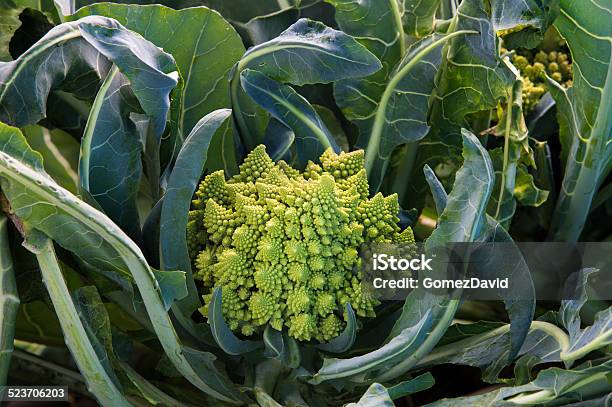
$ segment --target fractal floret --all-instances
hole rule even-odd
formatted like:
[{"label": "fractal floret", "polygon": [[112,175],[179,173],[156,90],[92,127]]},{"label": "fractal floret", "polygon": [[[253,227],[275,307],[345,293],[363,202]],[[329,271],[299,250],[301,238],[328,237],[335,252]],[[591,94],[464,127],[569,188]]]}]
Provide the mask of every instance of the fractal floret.
[{"label": "fractal floret", "polygon": [[402,231],[398,225],[398,200],[396,195],[385,197],[380,193],[369,199],[363,151],[336,154],[330,148],[320,158],[320,163],[309,162],[303,173],[282,161],[275,163],[266,153],[264,146],[258,146],[247,156],[237,175],[226,181],[222,170],[205,177],[197,190],[187,230],[188,240],[197,278],[201,283],[205,305],[200,311],[207,317],[212,290],[222,287],[222,313],[230,328],[247,336],[259,332],[268,324],[276,330],[286,330],[291,337],[304,341],[315,340],[326,342],[339,335],[345,324],[345,306],[348,302],[359,317],[375,317],[374,307],[378,304],[362,287],[358,248],[365,242],[414,242],[412,231],[409,227]]},{"label": "fractal floret", "polygon": [[541,50],[534,52],[520,50],[513,54],[511,60],[514,66],[519,70],[523,84],[523,107],[526,112],[531,111],[546,92],[546,83],[545,74],[568,89],[572,84],[572,66],[568,52],[560,50],[562,49],[548,52]]}]

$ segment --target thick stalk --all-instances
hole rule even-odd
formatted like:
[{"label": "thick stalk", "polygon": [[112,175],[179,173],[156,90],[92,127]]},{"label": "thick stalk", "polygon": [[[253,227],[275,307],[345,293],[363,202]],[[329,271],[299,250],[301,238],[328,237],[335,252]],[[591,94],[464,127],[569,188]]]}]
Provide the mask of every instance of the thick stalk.
[{"label": "thick stalk", "polygon": [[[442,346],[438,348],[419,361],[414,367],[421,368],[436,364],[450,356],[457,353],[463,352],[466,348],[474,346],[489,339],[503,335],[509,332],[511,325],[507,324],[493,330],[458,341],[448,345]],[[566,333],[555,325],[546,322],[538,321],[533,321],[530,327],[530,331],[539,330],[544,332],[554,338],[558,344],[562,352],[569,348],[569,339]]]},{"label": "thick stalk", "polygon": [[399,36],[397,40],[399,42],[400,50],[400,60],[405,55],[406,51],[406,42],[402,19],[402,15],[399,8],[399,2],[396,0],[390,0],[390,8],[393,14],[397,31]]},{"label": "thick stalk", "polygon": [[[610,388],[608,376],[605,372],[599,372],[592,375],[587,376],[583,379],[575,383],[570,387],[564,390],[563,394],[570,394],[572,393],[580,395],[587,401],[590,396],[607,393]],[[506,400],[510,402],[519,405],[540,405],[558,399],[561,395],[557,394],[552,390],[541,390],[536,392],[520,394]]]},{"label": "thick stalk", "polygon": [[[240,103],[241,91],[244,97],[244,91],[241,90],[240,77],[241,72],[248,67],[250,63],[258,58],[279,50],[278,46],[269,46],[262,44],[250,49],[236,65],[233,71],[233,75],[230,81],[230,98],[231,106],[238,130],[248,152],[257,146],[258,141],[255,137],[256,135],[251,134],[240,107]],[[287,49],[307,46],[303,44],[284,44],[282,49]]]},{"label": "thick stalk", "polygon": [[122,406],[129,407],[130,405],[123,395],[121,390],[117,388],[102,365],[89,339],[72,299],[56,257],[52,241],[47,238],[41,246],[36,248],[36,255],[42,276],[60,323],[68,347],[81,373],[88,384],[88,388],[103,406]]},{"label": "thick stalk", "polygon": [[7,378],[13,352],[15,328],[15,324],[20,301],[18,295],[14,272],[13,265],[8,242],[7,218],[0,211],[0,387],[6,385]]},{"label": "thick stalk", "polygon": [[509,151],[510,133],[512,125],[512,115],[511,113],[513,101],[513,93],[511,93],[507,104],[507,109],[506,124],[504,134],[503,164],[501,174],[500,189],[495,213],[494,218],[498,220],[500,215],[504,196],[504,192],[506,191],[506,174],[508,166],[509,158]]}]

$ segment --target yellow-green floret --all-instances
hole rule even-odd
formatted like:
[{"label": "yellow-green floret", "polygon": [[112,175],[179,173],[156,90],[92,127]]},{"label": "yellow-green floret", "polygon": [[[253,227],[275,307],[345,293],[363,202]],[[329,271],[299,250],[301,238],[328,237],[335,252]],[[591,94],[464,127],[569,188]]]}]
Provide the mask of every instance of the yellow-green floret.
[{"label": "yellow-green floret", "polygon": [[373,317],[377,302],[362,286],[358,248],[364,242],[415,242],[410,228],[401,231],[399,225],[397,195],[385,197],[380,193],[369,199],[363,151],[336,154],[330,148],[321,156],[319,165],[310,161],[303,173],[282,162],[274,163],[266,153],[264,146],[258,146],[246,158],[238,175],[226,181],[221,170],[206,176],[196,192],[187,232],[189,247],[195,270],[194,275],[201,283],[205,305],[200,311],[207,316],[212,289],[222,287],[222,312],[230,328],[245,335],[261,332],[268,323],[276,330],[286,329],[289,335],[299,340],[330,341],[344,329],[344,309],[348,302],[359,317]]},{"label": "yellow-green floret", "polygon": [[520,50],[512,55],[511,60],[514,66],[519,70],[523,84],[523,108],[526,113],[532,110],[541,98],[547,92],[545,74],[566,88],[572,86],[572,65],[568,54],[560,49],[554,51],[546,52],[542,50],[530,51]]}]

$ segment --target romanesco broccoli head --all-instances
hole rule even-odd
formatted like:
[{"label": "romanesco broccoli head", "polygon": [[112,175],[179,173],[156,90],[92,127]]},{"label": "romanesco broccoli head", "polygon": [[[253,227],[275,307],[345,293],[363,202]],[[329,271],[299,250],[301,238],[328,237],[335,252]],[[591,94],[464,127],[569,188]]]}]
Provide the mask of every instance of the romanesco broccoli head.
[{"label": "romanesco broccoli head", "polygon": [[278,330],[286,329],[289,335],[299,340],[330,341],[344,329],[344,306],[349,302],[359,317],[373,317],[377,302],[362,287],[358,249],[365,242],[387,242],[414,243],[414,237],[410,228],[402,231],[398,225],[399,204],[396,195],[385,197],[380,193],[369,199],[363,151],[336,154],[330,148],[320,158],[320,164],[310,162],[302,173],[284,162],[274,163],[266,153],[264,146],[259,146],[248,155],[240,167],[239,174],[226,181],[222,171],[215,172],[205,177],[195,194],[187,232],[188,242],[195,271],[194,275],[201,283],[205,305],[200,311],[207,317],[211,294],[215,287],[222,287],[222,312],[230,328],[245,335],[261,332],[267,324]]}]

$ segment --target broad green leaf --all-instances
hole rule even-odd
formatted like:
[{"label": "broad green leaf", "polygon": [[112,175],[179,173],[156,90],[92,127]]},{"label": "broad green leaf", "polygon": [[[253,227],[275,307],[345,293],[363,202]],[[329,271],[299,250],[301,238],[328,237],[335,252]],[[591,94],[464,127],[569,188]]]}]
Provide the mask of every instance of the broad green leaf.
[{"label": "broad green leaf", "polygon": [[205,7],[195,7],[178,10],[158,5],[128,5],[109,3],[97,3],[80,9],[70,19],[76,19],[89,15],[101,15],[115,19],[129,29],[138,33],[173,56],[184,81],[183,86],[180,90],[179,125],[182,139],[189,134],[198,121],[207,114],[217,109],[229,107],[228,84],[226,78],[231,68],[235,64],[245,51],[239,36],[227,21],[217,13]]},{"label": "broad green leaf", "polygon": [[[336,100],[346,117],[358,126],[360,131],[360,145],[365,146],[368,141],[374,118],[381,102],[385,88],[389,88],[389,79],[393,70],[398,71],[397,63],[404,58],[404,66],[409,60],[405,60],[407,43],[406,34],[418,37],[425,36],[433,31],[433,20],[439,1],[390,0],[383,3],[370,0],[365,1],[345,0],[326,0],[336,8],[335,18],[340,28],[346,33],[355,37],[382,62],[382,69],[366,78],[342,80],[334,84],[334,91]],[[420,110],[427,110],[427,104],[423,107],[416,96],[417,102],[413,103]],[[418,91],[420,86],[412,81],[411,90]],[[402,102],[417,94],[401,95]],[[427,93],[419,96],[427,98],[431,90]],[[428,87],[427,81],[423,86]],[[408,83],[406,79],[404,86]]]},{"label": "broad green leaf", "polygon": [[52,241],[45,236],[37,237],[36,247],[32,247],[36,254],[43,277],[64,333],[64,337],[73,357],[86,381],[90,390],[100,403],[121,406],[131,406],[122,393],[122,389],[116,386],[116,382],[108,373],[104,366],[104,360],[97,354],[94,346],[88,339],[86,330],[80,319],[58,263]]},{"label": "broad green leaf", "polygon": [[15,333],[17,312],[18,312],[20,301],[16,283],[11,254],[9,250],[7,218],[0,212],[0,320],[0,386],[6,386],[13,349],[13,344]]},{"label": "broad green leaf", "polygon": [[491,18],[483,2],[479,0],[467,0],[461,2],[456,20],[450,32],[467,31],[478,31],[480,35],[459,36],[452,39],[444,56],[443,68],[438,74],[433,115],[432,119],[443,118],[455,124],[461,124],[464,117],[468,114],[495,107],[500,99],[507,98],[510,94],[510,88],[515,79],[515,75],[500,61],[497,50],[497,42]]},{"label": "broad green leaf", "polygon": [[208,320],[211,327],[212,334],[220,348],[226,353],[230,355],[239,355],[250,352],[262,346],[262,342],[246,340],[241,340],[235,336],[226,323],[222,313],[222,292],[221,287],[217,287],[214,291],[208,307]]},{"label": "broad green leaf", "polygon": [[40,157],[29,148],[19,130],[2,124],[0,128],[0,179],[2,188],[16,214],[28,230],[37,229],[49,236],[60,245],[103,270],[115,271],[133,280],[136,284],[150,318],[154,330],[168,357],[185,378],[201,390],[216,398],[234,403],[244,403],[247,397],[236,390],[228,378],[213,365],[215,357],[211,354],[193,352],[181,344],[161,296],[161,290],[152,270],[148,265],[139,247],[107,217],[54,183],[41,169]]},{"label": "broad green leaf", "polygon": [[246,69],[241,72],[241,84],[243,89],[255,102],[266,110],[276,119],[292,130],[295,136],[296,154],[300,166],[304,167],[309,160],[316,161],[326,149],[331,147],[337,154],[341,151],[330,132],[315,110],[308,101],[289,86],[271,79],[259,71]]},{"label": "broad green leaf", "polygon": [[[504,305],[511,323],[510,328],[510,342],[508,359],[513,360],[519,351],[527,335],[535,310],[535,290],[529,268],[519,249],[515,246],[512,238],[505,228],[487,214],[487,230],[480,240],[492,244],[483,246],[483,250],[474,252],[473,261],[477,274],[483,276],[506,276],[514,282],[509,289],[497,289],[497,295],[504,301]],[[513,248],[512,258],[507,258],[509,247]]]},{"label": "broad green leaf", "polygon": [[609,307],[597,313],[593,324],[581,329],[581,322],[580,311],[589,299],[588,294],[588,282],[590,277],[598,273],[598,269],[582,269],[577,276],[576,281],[568,288],[573,289],[572,300],[562,300],[559,314],[559,318],[563,325],[568,331],[570,339],[570,346],[561,354],[561,358],[569,364],[593,351],[604,347],[612,343],[612,307]]},{"label": "broad green leaf", "polygon": [[373,383],[356,403],[350,403],[345,407],[394,407],[393,399],[389,396],[388,389],[382,385],[378,383]]},{"label": "broad green leaf", "polygon": [[389,80],[384,89],[377,107],[369,136],[362,134],[360,141],[366,148],[365,164],[369,179],[371,190],[377,191],[385,173],[393,151],[399,145],[420,140],[428,133],[430,127],[427,123],[430,96],[434,87],[434,80],[441,62],[443,45],[452,38],[463,35],[478,32],[474,31],[457,31],[442,37],[434,35],[425,38],[415,43],[408,49],[406,54],[389,76]]},{"label": "broad green leaf", "polygon": [[441,0],[431,0],[427,1],[415,0],[401,0],[400,5],[403,9],[402,18],[404,30],[408,35],[415,37],[422,37],[431,33],[434,29],[434,24],[436,13],[441,2]]},{"label": "broad green leaf", "polygon": [[430,188],[434,201],[436,209],[438,216],[442,214],[447,205],[448,199],[448,195],[443,186],[436,176],[432,169],[426,164],[423,169],[426,180]]},{"label": "broad green leaf", "polygon": [[463,141],[463,166],[457,173],[454,185],[449,195],[447,204],[439,219],[438,225],[426,243],[426,247],[430,248],[450,242],[471,242],[479,239],[485,231],[486,225],[486,206],[492,192],[494,181],[493,167],[486,150],[477,138],[467,130],[462,129]]},{"label": "broad green leaf", "polygon": [[[149,116],[145,121],[145,143],[143,143],[142,134],[130,116],[139,112],[139,104],[133,97],[130,87],[130,79],[121,73],[115,66],[109,72],[95,99],[85,128],[81,146],[81,155],[79,163],[80,190],[90,197],[121,227],[135,240],[140,241],[140,222],[136,201],[138,189],[143,173],[143,162],[141,155],[146,158],[151,148],[158,156],[167,109],[158,119],[163,119],[160,129],[149,128]],[[149,177],[153,180],[159,179],[159,164],[145,160]],[[146,91],[139,97],[158,98],[159,94]],[[157,194],[157,182],[153,182],[152,193]],[[149,85],[160,79],[153,76]],[[170,88],[165,93],[167,98]]]},{"label": "broad green leaf", "polygon": [[[186,139],[178,155],[172,172],[169,178],[166,192],[163,203],[160,221],[160,264],[162,269],[169,270],[185,270],[188,296],[178,304],[185,315],[191,315],[200,305],[199,295],[193,277],[186,239],[186,231],[188,220],[188,214],[192,198],[208,161],[209,149],[215,138],[226,139],[225,129],[230,125],[231,110],[223,109],[212,112],[201,119]],[[217,155],[218,151],[212,150],[210,156]]]},{"label": "broad green leaf", "polygon": [[[475,257],[482,256],[482,264],[478,266],[477,271],[479,275],[485,275],[492,272],[498,275],[511,275],[514,282],[512,288],[508,290],[502,289],[498,290],[499,296],[503,301],[511,323],[509,352],[507,357],[510,361],[515,358],[527,335],[533,317],[535,306],[535,292],[529,269],[517,247],[516,254],[512,262],[504,257],[505,253],[496,255],[496,245],[491,245],[489,250],[475,253]],[[487,214],[487,227],[479,240],[487,242],[499,242],[506,250],[508,244],[513,243],[511,236],[502,226]],[[438,214],[442,214],[448,202],[448,197],[442,185],[430,168],[426,165],[424,169],[426,178],[435,201]],[[478,264],[479,260],[475,259],[474,264]],[[525,300],[515,300],[518,298],[525,298]]]},{"label": "broad green leaf", "polygon": [[606,396],[612,389],[609,378],[610,371],[612,367],[612,361],[608,361],[599,365],[587,364],[579,369],[571,370],[565,370],[554,367],[541,371],[535,380],[527,384],[514,387],[505,387],[489,392],[473,396],[462,397],[451,399],[444,399],[428,405],[432,407],[452,407],[460,405],[467,405],[475,407],[499,406],[534,405],[549,405],[553,403],[557,405],[569,405],[573,401],[593,401],[592,406],[598,406],[605,405]]},{"label": "broad green leaf", "polygon": [[535,48],[543,39],[545,33],[549,27],[555,20],[559,14],[559,0],[533,0],[515,1],[491,0],[492,20],[497,34],[503,38],[505,47],[509,49],[522,48]]},{"label": "broad green leaf", "polygon": [[342,79],[360,77],[376,72],[381,68],[381,63],[374,55],[352,37],[341,31],[335,30],[319,22],[302,18],[288,28],[277,37],[267,42],[251,48],[246,52],[239,62],[238,72],[248,68],[255,69],[279,81],[296,85],[323,83],[329,83]]},{"label": "broad green leaf", "polygon": [[342,333],[331,341],[317,346],[317,348],[323,351],[333,353],[343,353],[351,349],[356,339],[357,323],[356,316],[349,302],[345,307],[345,311],[347,322],[346,326]]},{"label": "broad green leaf", "polygon": [[524,166],[520,165],[517,169],[516,181],[515,184],[513,194],[518,203],[524,206],[531,206],[538,207],[546,202],[549,195],[549,191],[540,188],[535,184],[534,177],[528,172]]},{"label": "broad green leaf", "polygon": [[61,130],[57,129],[50,130],[44,127],[36,125],[31,125],[23,128],[22,130],[31,147],[41,154],[45,171],[61,186],[73,193],[77,193],[78,183],[78,169],[79,151],[80,147],[78,142],[75,138]]},{"label": "broad green leaf", "polygon": [[[63,24],[52,29],[29,50],[14,61],[0,64],[0,117],[6,122],[19,126],[34,123],[45,117],[47,96],[51,89],[56,90],[60,87],[82,96],[93,96],[100,79],[107,76],[111,61],[118,66],[120,71],[130,76],[132,88],[135,92],[144,91],[152,77],[156,77],[160,96],[165,88],[172,88],[176,83],[176,79],[161,70],[172,68],[173,62],[170,56],[164,53],[142,38],[130,32],[113,20],[102,17],[87,17],[78,21]],[[156,129],[165,126],[165,117],[162,113],[167,109],[169,103],[166,96],[166,100],[140,100],[143,109],[150,114],[157,113]]]},{"label": "broad green leaf", "polygon": [[589,0],[579,3],[569,0],[560,0],[561,8],[559,17],[555,22],[555,26],[567,43],[572,55],[573,71],[573,86],[567,90],[551,86],[551,93],[557,103],[558,115],[566,118],[565,126],[561,122],[560,133],[561,140],[571,140],[562,186],[551,228],[550,237],[556,241],[577,241],[579,237],[598,188],[612,168],[612,67],[612,25],[601,23],[603,16],[609,17],[612,12],[612,7],[607,0]]},{"label": "broad green leaf", "polygon": [[262,119],[253,116],[255,113],[251,106],[244,105],[244,96],[240,97],[240,74],[245,68],[256,70],[280,82],[298,85],[333,82],[342,79],[361,77],[372,74],[382,68],[379,60],[370,52],[349,35],[328,27],[321,23],[306,19],[300,19],[277,37],[269,41],[251,48],[247,51],[234,69],[230,83],[232,107],[238,127],[248,149],[253,148],[261,138],[263,129],[261,123],[256,125],[253,119]]},{"label": "broad green leaf", "polygon": [[477,30],[480,35],[466,35],[453,38],[444,49],[441,67],[436,78],[436,86],[430,109],[429,123],[433,125],[428,135],[416,145],[409,145],[411,150],[417,149],[406,196],[411,198],[403,206],[422,206],[423,197],[427,192],[427,187],[422,174],[422,167],[428,163],[447,188],[451,186],[455,172],[459,169],[461,160],[461,127],[465,125],[465,117],[469,114],[496,108],[499,101],[508,98],[516,76],[499,58],[498,42],[488,9],[481,0],[466,0],[461,2],[458,12],[449,29],[449,33],[465,30]]},{"label": "broad green leaf", "polygon": [[46,101],[50,91],[60,89],[81,94],[87,88],[95,87],[99,78],[105,78],[91,109],[83,138],[81,159],[79,165],[80,185],[105,211],[117,223],[133,236],[138,236],[140,228],[135,201],[142,170],[140,154],[142,144],[129,117],[130,112],[144,112],[151,121],[151,131],[158,143],[165,126],[169,103],[169,92],[176,84],[176,70],[172,57],[141,37],[129,31],[115,21],[104,17],[93,16],[55,27],[15,61],[0,64],[0,119],[17,126],[35,123],[46,115]]}]

